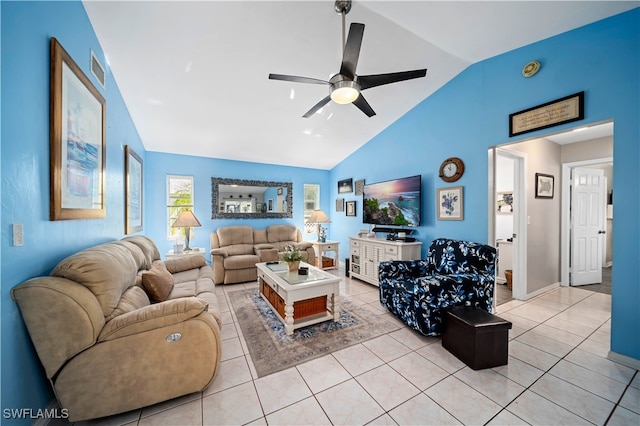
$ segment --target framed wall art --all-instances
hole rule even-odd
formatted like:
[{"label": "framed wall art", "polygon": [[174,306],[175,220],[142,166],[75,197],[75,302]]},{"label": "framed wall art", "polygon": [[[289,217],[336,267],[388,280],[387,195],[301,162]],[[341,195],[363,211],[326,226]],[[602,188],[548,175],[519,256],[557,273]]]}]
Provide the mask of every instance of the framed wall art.
[{"label": "framed wall art", "polygon": [[361,180],[359,180],[355,181],[355,188],[354,192],[356,196],[358,196],[363,195],[363,191],[365,183],[365,180],[363,179]]},{"label": "framed wall art", "polygon": [[143,215],[143,160],[126,144],[125,152],[125,233],[130,234],[142,231],[143,227],[142,221]]},{"label": "framed wall art", "polygon": [[350,179],[346,179],[339,181],[338,182],[338,193],[342,194],[343,193],[349,193],[353,192],[353,182],[352,178],[348,178]]},{"label": "framed wall art", "polygon": [[535,176],[535,198],[543,198],[552,199],[554,196],[554,176],[546,174],[536,173]]},{"label": "framed wall art", "polygon": [[105,168],[106,140],[105,133],[106,111],[106,101],[56,39],[51,37],[50,90],[50,220],[89,219],[102,218],[106,216],[105,188],[106,176]]},{"label": "framed wall art", "polygon": [[463,220],[464,216],[463,205],[464,207],[463,192],[463,187],[461,186],[454,187],[442,188],[437,189],[437,204],[438,208],[437,215],[437,220]]},{"label": "framed wall art", "polygon": [[356,216],[356,201],[347,201],[346,204],[346,216]]},{"label": "framed wall art", "polygon": [[336,212],[344,212],[345,204],[344,205],[345,201],[344,198],[340,198],[336,199]]}]

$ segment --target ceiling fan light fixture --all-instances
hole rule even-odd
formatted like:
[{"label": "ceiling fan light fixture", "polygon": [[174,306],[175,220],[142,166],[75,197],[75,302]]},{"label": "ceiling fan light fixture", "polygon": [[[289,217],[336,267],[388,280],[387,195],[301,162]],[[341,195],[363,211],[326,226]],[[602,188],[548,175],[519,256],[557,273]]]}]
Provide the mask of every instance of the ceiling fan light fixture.
[{"label": "ceiling fan light fixture", "polygon": [[359,88],[356,82],[352,81],[347,81],[343,80],[332,84],[330,96],[333,101],[339,104],[348,104],[353,102],[360,96]]}]

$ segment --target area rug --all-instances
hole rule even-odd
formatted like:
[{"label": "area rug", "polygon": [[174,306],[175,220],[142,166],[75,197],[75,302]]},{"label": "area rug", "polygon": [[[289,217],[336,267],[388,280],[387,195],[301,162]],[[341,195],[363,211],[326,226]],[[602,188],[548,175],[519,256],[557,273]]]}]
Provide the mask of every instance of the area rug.
[{"label": "area rug", "polygon": [[257,289],[229,292],[229,298],[235,312],[258,376],[262,377],[330,353],[399,329],[400,325],[392,323],[371,311],[344,300],[340,305],[340,318],[337,322],[327,321],[295,330],[292,336],[286,336],[283,325],[269,305],[259,294]]}]

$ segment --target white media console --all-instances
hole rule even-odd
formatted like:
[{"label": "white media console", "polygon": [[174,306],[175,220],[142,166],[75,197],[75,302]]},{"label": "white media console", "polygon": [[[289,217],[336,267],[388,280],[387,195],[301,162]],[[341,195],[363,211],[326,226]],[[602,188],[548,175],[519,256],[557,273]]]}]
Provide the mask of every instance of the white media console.
[{"label": "white media console", "polygon": [[378,286],[378,267],[380,262],[398,260],[416,260],[421,258],[421,247],[422,243],[418,241],[409,242],[399,241],[394,241],[376,238],[358,237],[350,237],[350,263],[349,268],[350,276],[372,284]]}]

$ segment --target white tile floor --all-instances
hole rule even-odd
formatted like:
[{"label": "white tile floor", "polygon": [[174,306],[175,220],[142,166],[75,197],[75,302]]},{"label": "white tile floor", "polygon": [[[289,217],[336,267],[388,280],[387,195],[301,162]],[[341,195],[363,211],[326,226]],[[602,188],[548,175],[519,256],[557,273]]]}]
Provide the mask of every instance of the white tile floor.
[{"label": "white tile floor", "polygon": [[[558,288],[526,302],[512,301],[498,307],[498,315],[511,321],[508,365],[475,372],[442,348],[440,338],[427,338],[405,328],[265,377],[257,378],[240,331],[225,294],[257,283],[218,286],[223,312],[223,360],[219,373],[210,387],[203,392],[117,416],[84,423],[118,425],[225,425],[229,424],[308,425],[408,425],[489,424],[574,425],[581,424],[640,425],[640,379],[638,371],[608,360],[611,296],[576,288]],[[341,296],[395,320],[377,301],[377,288],[356,280],[343,278]]]}]

